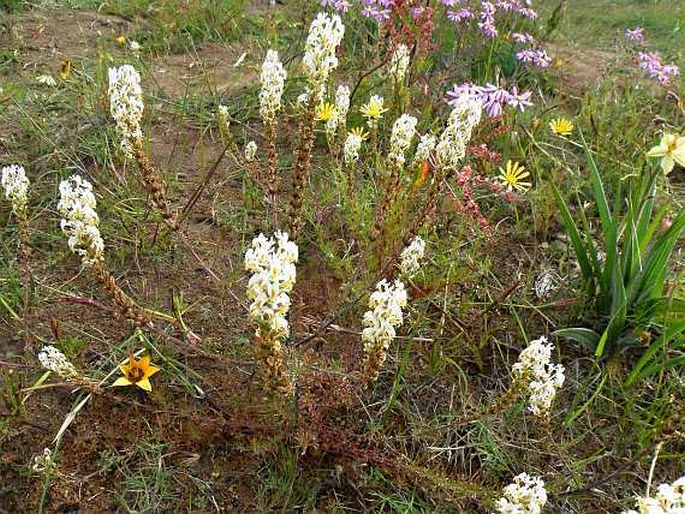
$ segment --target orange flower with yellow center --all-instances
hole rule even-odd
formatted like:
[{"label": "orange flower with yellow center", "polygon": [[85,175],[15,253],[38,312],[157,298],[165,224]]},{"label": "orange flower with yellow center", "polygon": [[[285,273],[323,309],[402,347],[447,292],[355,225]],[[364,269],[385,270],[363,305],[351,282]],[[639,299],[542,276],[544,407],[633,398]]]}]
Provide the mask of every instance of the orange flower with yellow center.
[{"label": "orange flower with yellow center", "polygon": [[132,354],[130,354],[128,364],[123,364],[118,367],[124,376],[120,377],[111,385],[116,386],[124,386],[135,385],[146,391],[150,392],[152,389],[149,378],[154,374],[160,370],[151,364],[149,355],[138,359]]}]

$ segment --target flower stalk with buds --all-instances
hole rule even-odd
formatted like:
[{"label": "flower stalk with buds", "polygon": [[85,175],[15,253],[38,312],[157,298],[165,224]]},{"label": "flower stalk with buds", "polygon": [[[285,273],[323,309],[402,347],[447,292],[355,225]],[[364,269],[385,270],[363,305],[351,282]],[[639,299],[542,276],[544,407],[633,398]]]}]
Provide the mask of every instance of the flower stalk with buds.
[{"label": "flower stalk with buds", "polygon": [[389,346],[396,334],[396,330],[403,322],[403,308],[407,306],[408,296],[404,285],[399,279],[391,283],[383,279],[376,285],[376,289],[371,295],[369,301],[369,310],[364,313],[363,320],[364,328],[362,332],[362,338],[365,356],[361,378],[362,385],[366,387],[378,379],[382,365],[386,359]]},{"label": "flower stalk with buds", "polygon": [[276,143],[277,114],[281,108],[281,100],[285,83],[286,73],[279,59],[278,53],[273,50],[268,50],[261,72],[260,114],[264,123],[267,146],[267,175],[266,180],[267,192],[272,211],[272,221],[274,228],[277,228],[277,192],[279,179],[278,168],[278,155]]},{"label": "flower stalk with buds", "polygon": [[54,346],[50,345],[46,345],[38,352],[38,358],[42,366],[46,369],[54,373],[64,380],[64,381],[87,387],[90,389],[98,389],[99,385],[96,381],[88,377],[78,370],[67,358],[61,351]]},{"label": "flower stalk with buds", "polygon": [[249,308],[249,317],[256,326],[255,338],[256,352],[266,379],[267,386],[286,395],[293,393],[293,385],[287,371],[283,345],[291,333],[287,317],[290,307],[289,294],[294,286],[296,278],[296,263],[298,259],[298,246],[290,240],[287,233],[276,232],[274,237],[268,239],[262,234],[255,238],[245,255],[245,269],[252,273],[247,290],[247,296],[252,302]]},{"label": "flower stalk with buds", "polygon": [[405,159],[405,154],[411,144],[418,120],[412,116],[404,114],[395,121],[392,129],[390,141],[390,148],[387,158],[387,170],[383,178],[383,184],[384,198],[374,219],[374,225],[371,235],[373,241],[380,235],[383,235],[378,246],[379,263],[385,247],[388,214],[391,206],[395,204],[401,188]]},{"label": "flower stalk with buds", "polygon": [[109,87],[110,111],[121,139],[121,148],[128,157],[133,157],[137,162],[143,183],[151,199],[152,203],[172,230],[178,229],[178,220],[176,214],[171,210],[165,193],[163,181],[158,175],[144,150],[143,135],[140,125],[144,107],[140,82],[140,74],[130,65],[123,65],[119,68],[113,67],[109,69]]},{"label": "flower stalk with buds", "polygon": [[22,270],[23,284],[24,338],[27,345],[29,344],[29,315],[31,274],[29,261],[31,256],[30,235],[27,207],[30,182],[23,167],[18,165],[10,165],[2,168],[0,178],[0,184],[4,190],[6,199],[11,203],[13,213],[16,218],[19,229],[21,246],[20,247],[20,265]]},{"label": "flower stalk with buds", "polygon": [[335,14],[319,13],[311,23],[305,47],[303,66],[308,85],[307,90],[298,101],[301,111],[298,127],[298,144],[293,153],[293,185],[289,208],[288,223],[291,238],[297,239],[302,223],[301,215],[306,187],[311,167],[311,154],[314,142],[314,133],[313,128],[316,107],[322,104],[330,74],[338,65],[336,50],[342,41],[345,29],[340,17]]},{"label": "flower stalk with buds", "polygon": [[[139,326],[146,326],[152,319],[151,313],[136,305],[134,301],[117,285],[114,278],[104,266],[104,242],[99,229],[99,218],[96,210],[97,204],[92,186],[89,182],[78,175],[74,175],[61,182],[59,188],[61,197],[57,207],[59,213],[62,217],[61,224],[62,231],[68,237],[68,246],[73,253],[81,257],[82,266],[90,271],[101,284],[107,293],[117,306],[121,315],[132,321]],[[176,322],[173,317],[156,313],[155,316],[171,322]]]}]

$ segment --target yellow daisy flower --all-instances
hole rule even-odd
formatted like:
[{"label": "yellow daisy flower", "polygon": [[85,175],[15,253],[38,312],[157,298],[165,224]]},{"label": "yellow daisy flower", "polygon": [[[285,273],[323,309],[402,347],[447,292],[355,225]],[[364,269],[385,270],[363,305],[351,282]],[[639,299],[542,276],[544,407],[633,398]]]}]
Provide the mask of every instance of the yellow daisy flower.
[{"label": "yellow daisy flower", "polygon": [[362,106],[360,110],[364,117],[370,120],[379,120],[382,116],[388,109],[384,107],[384,98],[378,95],[373,95],[370,99],[368,103]]},{"label": "yellow daisy flower", "polygon": [[366,140],[368,136],[368,132],[365,131],[363,127],[353,127],[349,132],[350,135],[355,135],[361,138],[362,142]]},{"label": "yellow daisy flower", "polygon": [[134,355],[130,354],[128,364],[123,364],[118,367],[124,376],[117,379],[112,385],[115,386],[124,386],[135,385],[146,391],[150,392],[152,388],[149,378],[160,370],[151,364],[149,356],[145,356],[137,360]]},{"label": "yellow daisy flower", "polygon": [[500,168],[500,174],[497,178],[510,192],[515,190],[522,193],[527,191],[532,186],[531,182],[522,180],[530,176],[530,173],[521,165],[517,161],[508,160],[506,164],[506,169]]},{"label": "yellow daisy flower", "polygon": [[126,37],[122,35],[121,35],[116,38],[115,39],[115,40],[118,44],[123,45],[126,43]]},{"label": "yellow daisy flower", "polygon": [[653,147],[646,155],[650,157],[660,157],[662,170],[666,174],[670,173],[677,162],[681,166],[685,167],[685,136],[678,136],[674,134],[664,134],[659,145]]},{"label": "yellow daisy flower", "polygon": [[336,108],[334,104],[327,102],[322,102],[316,109],[315,116],[315,120],[319,121],[326,122],[333,118],[336,113]]},{"label": "yellow daisy flower", "polygon": [[549,123],[550,128],[553,133],[558,135],[567,136],[571,135],[573,131],[574,127],[573,123],[569,120],[565,118],[561,117],[553,120]]}]

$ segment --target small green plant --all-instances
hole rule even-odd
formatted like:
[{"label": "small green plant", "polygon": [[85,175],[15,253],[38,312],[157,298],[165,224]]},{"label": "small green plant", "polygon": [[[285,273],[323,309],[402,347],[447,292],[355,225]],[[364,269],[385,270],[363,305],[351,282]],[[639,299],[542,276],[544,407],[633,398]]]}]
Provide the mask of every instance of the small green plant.
[{"label": "small green plant", "polygon": [[685,213],[672,218],[668,217],[666,208],[657,208],[655,198],[658,170],[646,171],[626,180],[628,190],[623,193],[621,180],[617,186],[613,206],[610,205],[600,173],[586,143],[583,141],[588,161],[592,190],[600,220],[601,244],[595,243],[588,218],[582,209],[578,210],[579,224],[574,221],[567,202],[554,185],[553,190],[564,225],[576,255],[582,278],[584,295],[589,299],[584,320],[593,328],[579,327],[559,330],[554,334],[584,343],[600,358],[625,347],[637,344],[641,334],[664,334],[669,315],[685,313],[685,303],[679,299],[670,298],[666,293],[667,265],[676,243],[685,226]]}]

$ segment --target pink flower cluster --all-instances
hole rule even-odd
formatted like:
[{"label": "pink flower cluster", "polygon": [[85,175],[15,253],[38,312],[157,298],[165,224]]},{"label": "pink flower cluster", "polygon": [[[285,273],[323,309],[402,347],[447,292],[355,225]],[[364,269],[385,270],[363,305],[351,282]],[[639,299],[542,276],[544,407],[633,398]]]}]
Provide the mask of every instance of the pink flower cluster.
[{"label": "pink flower cluster", "polygon": [[452,106],[462,94],[467,93],[479,100],[489,117],[496,117],[501,115],[506,107],[518,109],[522,112],[528,107],[533,105],[531,100],[532,92],[528,91],[524,92],[520,92],[517,86],[512,86],[510,90],[505,89],[489,83],[484,86],[478,86],[467,82],[459,85],[454,85],[453,90],[447,92],[448,102]]},{"label": "pink flower cluster", "polygon": [[[665,86],[669,85],[672,78],[680,75],[680,71],[679,67],[672,63],[665,64],[662,60],[661,54],[657,51],[650,52],[651,51],[637,51],[636,57],[639,69],[647,72],[650,78],[656,79],[661,85]],[[632,29],[626,29],[625,36],[629,41],[633,41],[640,47],[646,47],[647,45],[644,28],[640,27]]]},{"label": "pink flower cluster", "polygon": [[635,29],[626,29],[625,36],[627,40],[633,41],[637,43],[641,46],[646,46],[646,42],[644,28],[640,27],[636,27]]},{"label": "pink flower cluster", "polygon": [[448,7],[453,7],[458,5],[463,6],[458,10],[449,10],[446,15],[449,20],[456,23],[460,23],[478,19],[477,25],[483,36],[490,38],[498,37],[499,32],[496,23],[495,17],[498,11],[520,14],[529,19],[533,20],[537,18],[537,14],[534,10],[530,8],[530,0],[523,2],[519,0],[498,0],[494,2],[487,0],[482,0],[480,4],[480,11],[476,15],[476,11],[473,7],[465,6],[468,0],[439,0],[442,4]]},{"label": "pink flower cluster", "polygon": [[674,63],[664,64],[662,61],[660,53],[656,51],[652,52],[637,52],[638,68],[647,72],[650,77],[658,80],[661,85],[665,86],[669,84],[672,77],[680,75],[680,70]]},{"label": "pink flower cluster", "polygon": [[525,49],[516,53],[516,58],[520,61],[526,63],[531,63],[535,66],[539,68],[547,68],[551,63],[552,59],[545,50],[535,49]]}]

